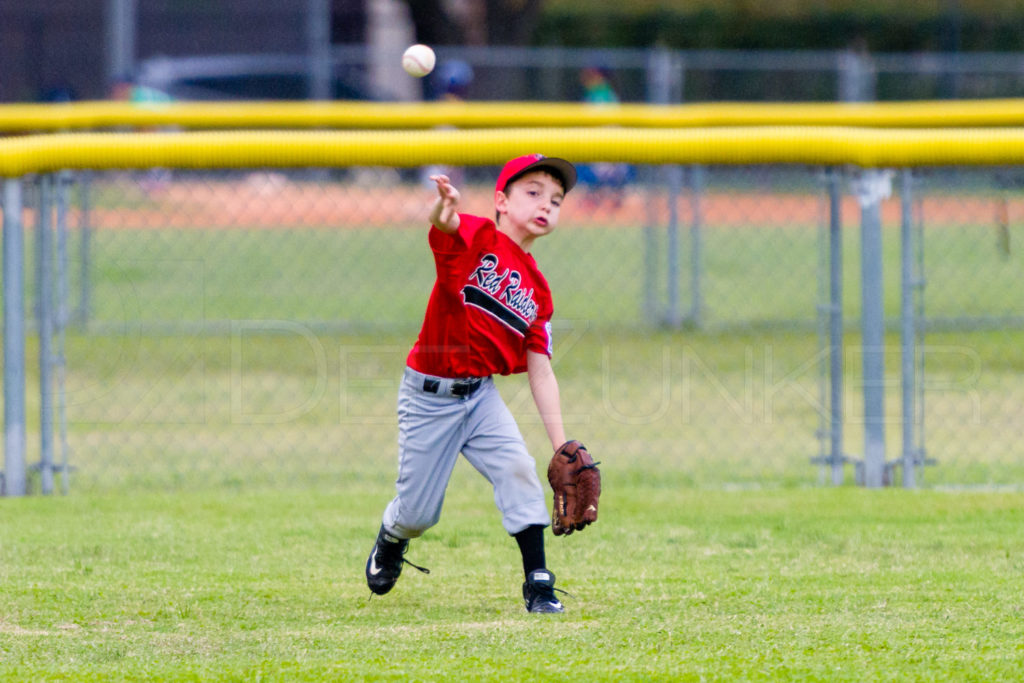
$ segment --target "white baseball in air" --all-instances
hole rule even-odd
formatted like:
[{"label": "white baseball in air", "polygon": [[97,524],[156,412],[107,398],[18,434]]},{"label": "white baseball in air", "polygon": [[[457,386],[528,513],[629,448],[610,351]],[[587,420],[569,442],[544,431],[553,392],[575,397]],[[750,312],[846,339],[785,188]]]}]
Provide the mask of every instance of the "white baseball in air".
[{"label": "white baseball in air", "polygon": [[424,77],[432,71],[436,62],[436,57],[434,52],[429,46],[421,44],[415,44],[406,49],[402,58],[402,65],[405,71],[411,75],[417,77]]}]

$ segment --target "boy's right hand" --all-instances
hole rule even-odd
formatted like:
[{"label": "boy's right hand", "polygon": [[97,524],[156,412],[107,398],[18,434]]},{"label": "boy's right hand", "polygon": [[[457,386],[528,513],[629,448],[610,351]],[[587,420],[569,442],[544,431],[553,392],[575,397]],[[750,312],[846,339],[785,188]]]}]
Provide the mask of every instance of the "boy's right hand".
[{"label": "boy's right hand", "polygon": [[444,232],[453,233],[459,228],[460,220],[457,211],[457,207],[461,196],[458,190],[452,185],[449,177],[445,175],[433,175],[429,178],[436,183],[439,196],[432,209],[430,218],[433,225]]},{"label": "boy's right hand", "polygon": [[433,175],[429,178],[436,183],[439,195],[442,201],[450,201],[457,203],[460,198],[460,193],[452,184],[450,178],[445,175]]}]

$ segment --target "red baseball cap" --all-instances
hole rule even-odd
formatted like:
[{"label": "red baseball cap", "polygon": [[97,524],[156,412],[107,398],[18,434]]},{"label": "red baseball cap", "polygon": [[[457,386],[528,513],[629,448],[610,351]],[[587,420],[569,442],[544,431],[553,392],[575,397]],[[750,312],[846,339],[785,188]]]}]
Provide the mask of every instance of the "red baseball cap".
[{"label": "red baseball cap", "polygon": [[530,171],[541,169],[549,172],[561,179],[565,194],[576,185],[577,173],[573,164],[561,158],[547,157],[541,154],[529,154],[512,159],[505,164],[497,179],[495,190],[503,192],[512,181]]}]

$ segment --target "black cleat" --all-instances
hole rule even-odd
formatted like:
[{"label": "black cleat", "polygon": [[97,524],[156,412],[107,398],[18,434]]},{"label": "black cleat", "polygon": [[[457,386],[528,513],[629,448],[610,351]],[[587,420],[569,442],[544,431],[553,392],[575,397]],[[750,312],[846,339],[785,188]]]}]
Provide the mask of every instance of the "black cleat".
[{"label": "black cleat", "polygon": [[523,585],[523,592],[526,610],[531,613],[564,613],[564,608],[555,595],[554,583],[555,579],[553,573],[545,569],[531,571]]},{"label": "black cleat", "polygon": [[387,533],[382,525],[380,529],[374,546],[368,558],[366,566],[366,577],[368,586],[374,594],[383,595],[390,591],[397,581],[402,572],[403,564],[407,563],[426,574],[429,570],[411,563],[404,559],[404,554],[408,548],[409,543],[408,539],[400,539]]}]

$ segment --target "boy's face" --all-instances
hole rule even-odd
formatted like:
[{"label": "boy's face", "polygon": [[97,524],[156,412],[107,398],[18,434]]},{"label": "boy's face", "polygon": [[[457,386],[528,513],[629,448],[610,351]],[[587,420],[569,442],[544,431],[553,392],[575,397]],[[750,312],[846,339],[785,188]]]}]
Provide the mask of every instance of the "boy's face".
[{"label": "boy's face", "polygon": [[533,238],[549,234],[558,222],[560,208],[564,198],[564,194],[561,182],[547,171],[539,170],[525,174],[506,187],[506,192],[497,192],[495,196],[496,207],[502,227]]}]

